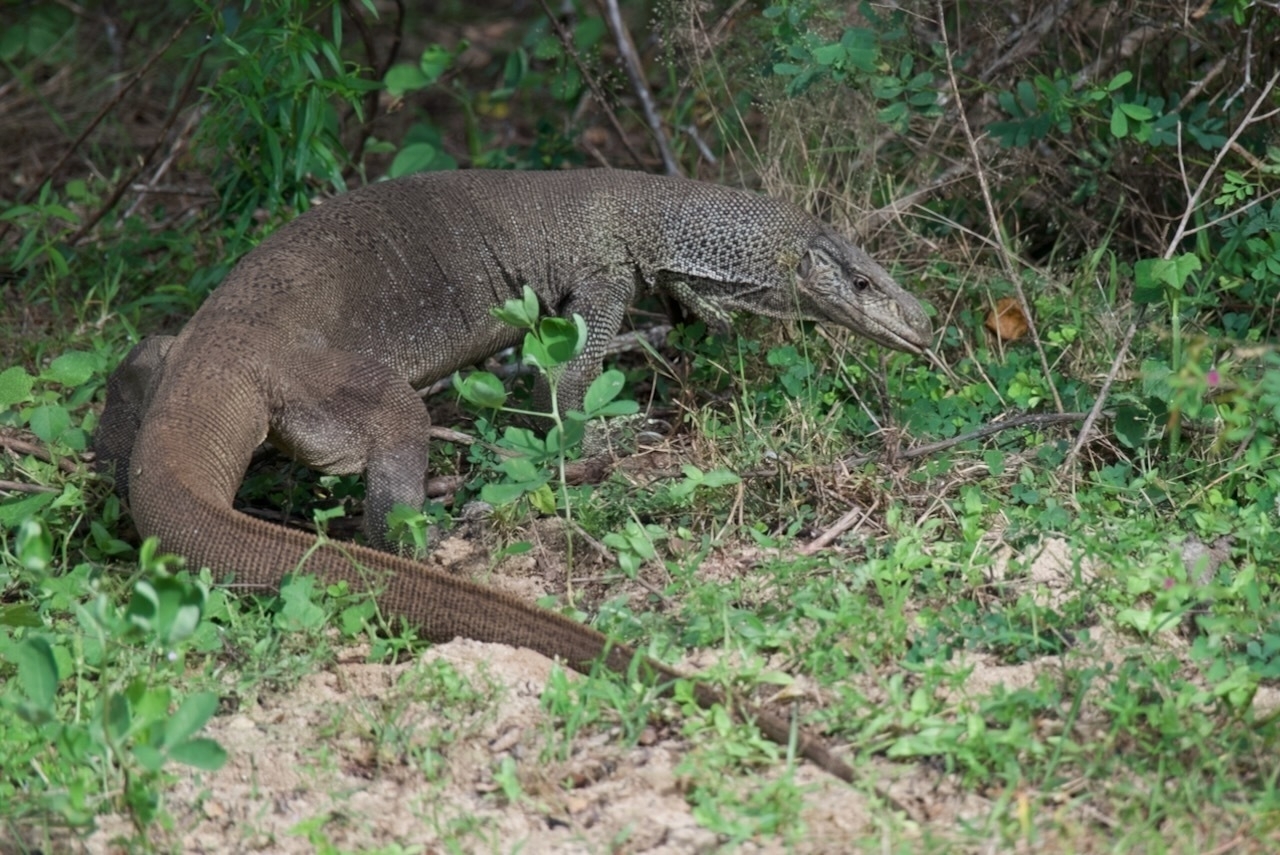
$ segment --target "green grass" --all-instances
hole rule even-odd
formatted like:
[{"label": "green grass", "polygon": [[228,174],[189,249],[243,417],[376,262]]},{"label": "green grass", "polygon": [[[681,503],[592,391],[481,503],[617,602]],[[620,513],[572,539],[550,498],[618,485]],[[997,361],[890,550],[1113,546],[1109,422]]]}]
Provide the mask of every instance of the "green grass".
[{"label": "green grass", "polygon": [[[677,328],[660,359],[624,354],[621,398],[594,401],[606,415],[652,399],[676,433],[594,485],[560,486],[561,442],[515,464],[492,446],[533,448],[536,436],[504,433],[483,379],[432,401],[437,416],[479,435],[480,444],[437,443],[432,472],[465,475],[463,488],[405,524],[424,543],[430,528],[483,543],[490,557],[454,570],[495,581],[550,567],[540,604],[573,614],[663,662],[691,664],[727,692],[748,694],[824,733],[863,773],[855,793],[883,785],[928,812],[912,821],[878,808],[846,846],[897,851],[1269,851],[1280,836],[1280,627],[1275,556],[1280,555],[1280,362],[1275,343],[1274,125],[1244,125],[1244,107],[1207,90],[1178,114],[1172,108],[1192,86],[1175,78],[1210,61],[1138,58],[1077,90],[1058,86],[1091,60],[1062,50],[1056,64],[977,84],[981,70],[958,66],[963,100],[1000,105],[979,158],[995,198],[1002,250],[969,182],[922,201],[880,233],[880,257],[933,305],[942,370],[922,359],[882,352],[812,325],[745,320],[734,339],[708,339],[699,323]],[[512,40],[481,46],[492,66],[459,65],[460,42],[397,60],[394,112],[363,128],[371,74],[349,10],[276,4],[253,15],[200,17],[156,67],[152,107],[122,97],[151,136],[155,108],[178,115],[187,74],[205,86],[199,136],[175,146],[171,180],[197,202],[147,196],[125,218],[95,217],[140,158],[135,146],[95,135],[51,183],[0,202],[0,443],[0,849],[62,849],[108,826],[128,849],[181,849],[178,811],[219,801],[217,789],[178,797],[238,754],[219,726],[260,715],[318,674],[340,674],[352,658],[396,670],[388,685],[322,711],[299,762],[307,787],[354,768],[374,781],[417,781],[409,809],[442,850],[513,849],[487,822],[494,816],[529,816],[552,828],[594,784],[642,775],[654,745],[680,745],[672,785],[705,838],[723,845],[808,846],[833,795],[748,724],[691,705],[686,687],[663,699],[635,676],[550,674],[524,751],[506,748],[456,776],[512,695],[529,690],[417,655],[424,645],[358,593],[292,577],[279,593],[240,593],[136,543],[126,513],[85,462],[107,374],[141,333],[176,330],[244,252],[319,191],[418,164],[550,167],[587,161],[581,70],[542,20],[515,20]],[[946,65],[902,18],[855,22],[818,3],[771,3],[727,31],[720,53],[684,55],[683,17],[671,25],[667,80],[652,80],[673,128],[678,158],[701,176],[737,181],[739,169],[841,221],[931,182],[933,165],[969,160],[946,110]],[[57,131],[34,160],[50,164],[119,80],[104,43],[82,52],[62,6],[35,3],[0,45],[0,57],[34,118]],[[268,458],[252,468],[241,500],[346,533],[362,496],[358,479],[316,476]],[[263,806],[242,835],[344,852],[369,821],[344,813],[346,791],[281,833]],[[1132,323],[1137,328],[1093,435],[1072,459],[1078,424],[1032,425],[965,440],[970,431],[1017,414],[1090,409]],[[1024,290],[1039,340],[1000,341],[985,328],[991,306]],[[585,8],[574,26],[574,48],[589,54],[607,38],[603,23]],[[1186,561],[1188,544],[1231,536],[1222,563]],[[1167,249],[1154,236],[1185,211],[1200,230]],[[132,19],[154,50],[178,23]],[[464,519],[461,508],[477,497],[496,506],[485,525]],[[960,439],[920,458],[871,453]],[[823,549],[807,548],[855,508],[863,511]],[[1238,43],[1240,24],[1216,7],[1209,22]],[[648,131],[625,111],[620,119],[643,149]],[[125,140],[132,126],[121,109],[107,129]],[[270,55],[270,64],[234,63],[243,52]],[[641,840],[647,828],[627,826],[613,840]],[[132,68],[150,54],[129,42]],[[397,841],[364,851],[415,851]],[[864,167],[874,139],[878,174]]]}]

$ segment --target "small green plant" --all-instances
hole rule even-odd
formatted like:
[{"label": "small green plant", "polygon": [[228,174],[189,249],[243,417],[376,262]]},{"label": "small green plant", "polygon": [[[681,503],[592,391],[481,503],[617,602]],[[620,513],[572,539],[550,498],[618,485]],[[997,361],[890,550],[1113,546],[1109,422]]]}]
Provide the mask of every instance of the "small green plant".
[{"label": "small green plant", "polygon": [[504,410],[517,416],[550,421],[550,428],[543,436],[527,427],[508,426],[495,445],[506,453],[495,463],[504,480],[483,486],[480,498],[496,506],[508,505],[527,495],[537,509],[547,514],[556,511],[557,501],[548,484],[547,465],[559,471],[559,509],[570,514],[570,494],[565,484],[564,469],[571,448],[581,443],[589,420],[635,414],[638,408],[634,401],[617,399],[623,388],[624,376],[616,370],[603,371],[586,390],[582,411],[560,412],[557,393],[559,382],[569,364],[580,355],[588,337],[584,319],[576,313],[572,319],[539,316],[539,302],[536,293],[526,285],[521,298],[509,300],[493,314],[512,326],[526,330],[522,350],[522,362],[538,371],[550,390],[550,412],[543,413],[507,406],[507,394],[500,380],[489,372],[475,372],[464,377],[455,374],[454,385],[463,399],[482,410]]},{"label": "small green plant", "polygon": [[[74,826],[90,823],[97,813],[110,807],[127,813],[140,833],[163,815],[162,793],[168,764],[179,763],[214,772],[225,763],[225,751],[214,741],[197,735],[218,708],[218,695],[208,691],[174,692],[168,684],[184,670],[185,652],[199,630],[208,595],[207,582],[167,571],[167,558],[156,555],[154,539],[140,549],[141,575],[133,582],[128,604],[121,609],[104,592],[91,595],[78,610],[76,635],[53,634],[39,608],[8,609],[0,619],[0,660],[13,676],[0,696],[9,774],[0,777],[0,792],[8,802],[25,804],[31,812],[47,812]],[[6,564],[16,563],[25,579],[36,585],[50,567],[53,546],[48,531],[31,520],[19,527],[15,553],[3,555]],[[37,778],[25,777],[33,769],[42,772]]]},{"label": "small green plant", "polygon": [[[319,181],[339,192],[346,189],[342,171],[349,157],[340,137],[339,108],[350,109],[358,120],[363,114],[364,94],[382,85],[365,77],[359,67],[341,57],[343,25],[342,3],[322,2],[314,11],[292,0],[271,0],[244,16],[238,6],[209,10],[214,36],[204,50],[217,75],[205,89],[209,110],[196,135],[197,150],[209,159],[211,173],[222,204],[222,217],[245,232],[260,208],[272,213],[306,210]],[[319,26],[327,14],[328,34]]]}]

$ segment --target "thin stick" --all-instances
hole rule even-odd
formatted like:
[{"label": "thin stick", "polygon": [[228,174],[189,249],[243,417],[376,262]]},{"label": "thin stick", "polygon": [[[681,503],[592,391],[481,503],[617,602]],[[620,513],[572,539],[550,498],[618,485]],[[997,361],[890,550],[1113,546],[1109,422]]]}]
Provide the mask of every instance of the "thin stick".
[{"label": "thin stick", "polygon": [[838,537],[865,521],[878,506],[879,498],[870,508],[864,509],[856,504],[834,524],[809,543],[797,550],[800,555],[810,555],[826,547]]},{"label": "thin stick", "polygon": [[672,150],[650,91],[644,77],[643,71],[635,45],[622,17],[617,0],[604,0],[605,16],[616,43],[631,85],[639,100],[647,123],[659,149],[666,174],[676,176],[683,175]]},{"label": "thin stick", "polygon": [[91,217],[85,222],[69,240],[70,244],[75,244],[90,232],[115,206],[158,152],[195,88],[196,81],[206,53],[201,52],[197,57],[184,86],[157,137],[155,142],[139,161],[131,173],[118,183],[113,192]]},{"label": "thin stick", "polygon": [[558,37],[564,50],[573,60],[579,71],[591,90],[594,98],[606,115],[617,137],[637,166],[643,168],[646,164],[632,144],[620,121],[605,97],[598,81],[586,66],[573,44],[572,36],[567,32],[549,6],[547,0],[538,0]]},{"label": "thin stick", "polygon": [[[196,19],[198,12],[193,12],[178,27],[171,36],[115,94],[98,112],[53,165],[46,169],[37,181],[33,182],[19,198],[19,205],[29,201],[47,181],[51,179],[102,121],[117,107],[125,95],[144,78],[153,66],[168,50]],[[0,222],[0,237],[1,239],[14,220]]]},{"label": "thin stick", "polygon": [[976,139],[969,123],[955,73],[951,49],[946,30],[946,20],[942,0],[936,0],[939,25],[951,88],[956,101],[959,121],[974,163],[975,171],[988,216],[993,238],[997,241],[1000,249],[999,256],[1006,273],[1015,290],[1015,294],[1041,362],[1045,380],[1053,395],[1057,411],[1061,413],[1065,409],[1051,371],[1047,357],[1018,274],[1006,246],[985,173],[982,167]]},{"label": "thin stick", "polygon": [[[1167,260],[1171,258],[1188,232],[1188,224],[1196,209],[1202,194],[1228,152],[1247,126],[1254,122],[1256,113],[1280,79],[1280,72],[1276,72],[1269,80],[1248,112],[1216,155],[1214,160],[1189,198],[1180,222],[1162,257]],[[1083,423],[1075,443],[1060,468],[1065,471],[1073,467],[1083,446],[1089,439],[1094,422],[1102,410],[1112,384],[1127,353],[1137,328],[1145,311],[1141,311],[1130,325],[1092,408]]]},{"label": "thin stick", "polygon": [[[908,460],[923,457],[945,450],[959,444],[983,438],[1010,429],[1028,426],[1045,427],[1082,420],[1087,414],[1083,412],[1071,412],[1069,413],[1035,414],[1022,414],[1002,421],[989,423],[965,434],[939,441],[912,447],[897,453],[896,460]],[[875,460],[878,455],[868,454],[844,460],[843,465],[847,467],[859,466]]]}]

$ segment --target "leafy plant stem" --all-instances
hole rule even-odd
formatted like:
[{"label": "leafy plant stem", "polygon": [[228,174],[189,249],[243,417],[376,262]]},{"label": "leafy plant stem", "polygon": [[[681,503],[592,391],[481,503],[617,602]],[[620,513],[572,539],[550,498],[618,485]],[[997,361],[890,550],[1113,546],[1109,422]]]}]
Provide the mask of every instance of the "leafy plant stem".
[{"label": "leafy plant stem", "polygon": [[1019,307],[1028,326],[1031,339],[1038,353],[1045,380],[1053,396],[1057,413],[1065,413],[1065,408],[1021,283],[1021,278],[1013,263],[1003,228],[995,207],[974,134],[962,105],[963,101],[955,71],[953,57],[945,23],[947,19],[942,0],[936,0],[936,6],[948,74],[952,92],[956,100],[958,117],[975,167],[975,172],[990,224],[992,237],[999,249],[998,255],[1009,279],[1014,288]]}]

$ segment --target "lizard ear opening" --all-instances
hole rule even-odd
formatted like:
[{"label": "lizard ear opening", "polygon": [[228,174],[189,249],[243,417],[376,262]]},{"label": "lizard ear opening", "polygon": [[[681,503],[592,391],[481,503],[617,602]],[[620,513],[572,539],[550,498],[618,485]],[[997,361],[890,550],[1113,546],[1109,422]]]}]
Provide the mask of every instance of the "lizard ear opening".
[{"label": "lizard ear opening", "polygon": [[797,275],[802,280],[809,280],[812,274],[815,266],[815,258],[816,250],[811,247],[803,252],[797,266]]}]

